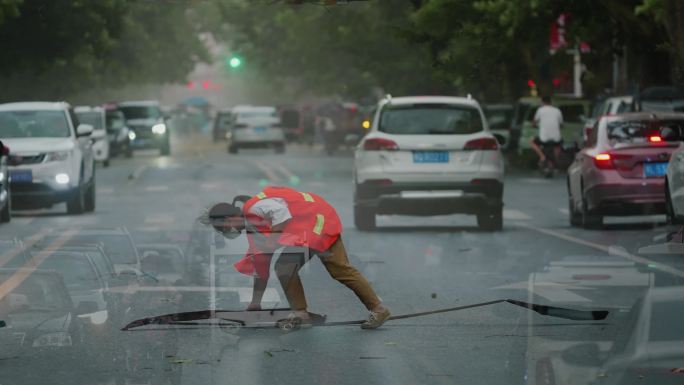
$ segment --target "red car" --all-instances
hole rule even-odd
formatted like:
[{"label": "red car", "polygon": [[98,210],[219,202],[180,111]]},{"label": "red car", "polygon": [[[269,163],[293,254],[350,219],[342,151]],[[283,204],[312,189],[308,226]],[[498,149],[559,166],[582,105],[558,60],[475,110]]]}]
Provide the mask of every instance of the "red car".
[{"label": "red car", "polygon": [[601,227],[604,216],[617,216],[659,214],[666,214],[665,183],[665,175],[671,154],[676,150],[682,137],[680,130],[681,125],[684,120],[684,113],[654,113],[640,112],[600,117],[592,129],[587,132],[588,141],[568,169],[569,216],[571,225],[592,228]]}]

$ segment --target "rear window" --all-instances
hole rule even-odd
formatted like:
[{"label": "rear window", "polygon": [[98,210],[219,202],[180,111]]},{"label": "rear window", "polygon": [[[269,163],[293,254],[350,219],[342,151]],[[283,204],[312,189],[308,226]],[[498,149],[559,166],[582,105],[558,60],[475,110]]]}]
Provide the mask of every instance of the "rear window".
[{"label": "rear window", "polygon": [[582,123],[586,115],[585,109],[583,105],[559,105],[558,107],[562,113],[564,122],[572,123]]},{"label": "rear window", "polygon": [[663,140],[672,142],[681,141],[683,137],[682,134],[684,127],[684,120],[669,120],[667,121],[618,121],[608,123],[607,128],[608,139],[614,141],[621,142],[638,141],[647,141],[650,136],[660,136]]},{"label": "rear window", "polygon": [[479,110],[469,106],[449,104],[422,104],[387,106],[383,109],[379,125],[379,131],[394,134],[410,135],[447,134],[470,134],[483,130],[483,123]]},{"label": "rear window", "polygon": [[684,319],[684,302],[679,300],[675,301],[670,301],[653,303],[650,326],[650,335],[649,340],[654,341],[684,341],[684,322],[681,321]]}]

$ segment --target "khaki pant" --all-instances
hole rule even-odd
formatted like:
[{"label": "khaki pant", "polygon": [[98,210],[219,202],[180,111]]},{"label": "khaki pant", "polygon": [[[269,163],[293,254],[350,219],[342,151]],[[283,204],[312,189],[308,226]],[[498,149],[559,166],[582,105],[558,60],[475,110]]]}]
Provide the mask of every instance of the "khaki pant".
[{"label": "khaki pant", "polygon": [[[371,310],[380,304],[380,300],[364,276],[350,264],[341,237],[331,247],[327,252],[321,253],[311,250],[311,254],[317,254],[330,276],[353,291],[367,309]],[[307,305],[304,290],[298,272],[307,261],[306,256],[300,252],[291,252],[286,248],[282,252],[275,265],[275,270],[292,310],[307,310]]]}]

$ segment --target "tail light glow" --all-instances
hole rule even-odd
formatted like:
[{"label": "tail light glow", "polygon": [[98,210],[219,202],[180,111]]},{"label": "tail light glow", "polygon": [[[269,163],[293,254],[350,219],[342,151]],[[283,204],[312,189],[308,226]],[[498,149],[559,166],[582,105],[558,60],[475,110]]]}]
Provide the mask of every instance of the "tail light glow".
[{"label": "tail light glow", "polygon": [[369,138],[364,141],[363,146],[364,151],[394,151],[399,150],[397,143],[389,139],[381,138]]},{"label": "tail light glow", "polygon": [[498,143],[495,138],[485,137],[487,138],[480,138],[469,141],[464,145],[464,150],[496,150],[499,148]]}]

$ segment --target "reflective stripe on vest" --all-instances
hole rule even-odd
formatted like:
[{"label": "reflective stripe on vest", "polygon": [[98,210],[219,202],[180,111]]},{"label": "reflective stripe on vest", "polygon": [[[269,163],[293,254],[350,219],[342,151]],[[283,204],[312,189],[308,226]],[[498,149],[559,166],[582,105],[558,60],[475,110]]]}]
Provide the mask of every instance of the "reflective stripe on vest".
[{"label": "reflective stripe on vest", "polygon": [[266,198],[266,194],[263,192],[261,192],[257,194],[256,197],[260,199],[262,199]]},{"label": "reflective stripe on vest", "polygon": [[314,202],[314,201],[313,197],[309,194],[304,192],[301,192],[301,194],[303,197],[305,201],[310,202]]},{"label": "reflective stripe on vest", "polygon": [[316,223],[314,227],[313,232],[317,235],[321,235],[324,226],[325,218],[322,214],[316,214]]}]

